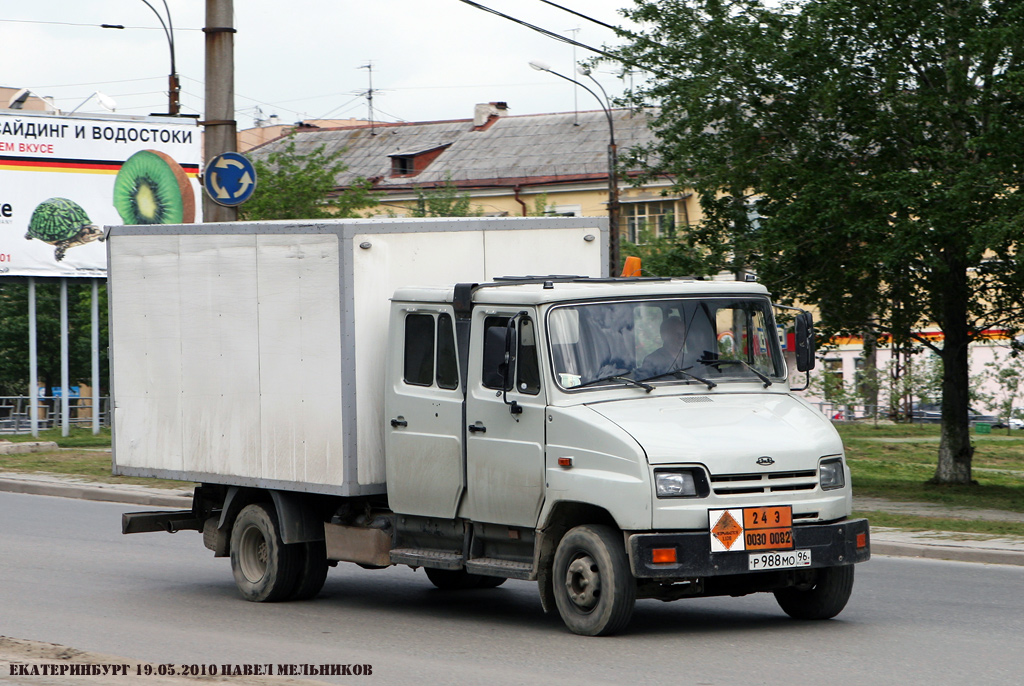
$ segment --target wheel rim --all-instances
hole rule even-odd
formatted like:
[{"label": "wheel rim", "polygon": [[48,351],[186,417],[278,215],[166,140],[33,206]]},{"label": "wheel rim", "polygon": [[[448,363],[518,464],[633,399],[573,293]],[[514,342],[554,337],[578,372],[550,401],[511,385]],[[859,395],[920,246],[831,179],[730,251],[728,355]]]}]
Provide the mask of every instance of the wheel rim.
[{"label": "wheel rim", "polygon": [[577,608],[585,612],[591,611],[599,602],[601,590],[601,579],[599,569],[593,558],[588,555],[582,554],[573,559],[566,569],[565,586],[568,597]]},{"label": "wheel rim", "polygon": [[240,570],[247,580],[252,583],[259,582],[265,575],[268,565],[268,545],[262,532],[255,526],[249,526],[243,533],[241,539],[238,558]]}]

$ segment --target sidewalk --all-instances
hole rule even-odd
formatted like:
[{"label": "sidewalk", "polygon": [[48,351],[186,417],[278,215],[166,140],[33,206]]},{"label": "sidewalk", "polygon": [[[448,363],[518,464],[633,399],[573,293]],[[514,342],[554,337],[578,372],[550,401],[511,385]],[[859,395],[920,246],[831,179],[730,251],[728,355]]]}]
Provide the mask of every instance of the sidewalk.
[{"label": "sidewalk", "polygon": [[[874,555],[926,558],[982,563],[1024,566],[1024,537],[998,537],[976,534],[930,531],[914,532],[891,528],[871,527],[871,548]],[[104,501],[171,509],[190,509],[192,489],[166,489],[140,485],[114,484],[91,481],[87,479],[49,474],[0,472],[0,491]],[[883,511],[924,516],[984,520],[1024,522],[1024,514],[993,510],[981,510],[924,503],[904,503],[872,498],[854,498],[854,509],[861,511]]]}]

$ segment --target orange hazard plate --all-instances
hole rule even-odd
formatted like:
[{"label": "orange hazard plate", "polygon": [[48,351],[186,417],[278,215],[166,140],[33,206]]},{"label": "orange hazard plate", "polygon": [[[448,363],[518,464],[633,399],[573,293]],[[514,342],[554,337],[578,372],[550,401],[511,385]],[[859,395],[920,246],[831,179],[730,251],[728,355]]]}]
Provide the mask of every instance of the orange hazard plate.
[{"label": "orange hazard plate", "polygon": [[744,546],[746,550],[777,550],[793,548],[792,525],[792,506],[775,506],[777,507],[743,508],[744,532]]},{"label": "orange hazard plate", "polygon": [[789,550],[794,548],[792,522],[792,506],[709,509],[710,545],[712,553],[725,552],[750,551]]}]

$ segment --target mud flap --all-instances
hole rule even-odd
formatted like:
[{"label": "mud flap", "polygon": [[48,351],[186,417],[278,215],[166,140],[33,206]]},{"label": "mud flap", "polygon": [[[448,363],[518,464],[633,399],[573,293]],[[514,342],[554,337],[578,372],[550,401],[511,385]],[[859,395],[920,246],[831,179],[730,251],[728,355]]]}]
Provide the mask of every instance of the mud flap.
[{"label": "mud flap", "polygon": [[552,566],[549,562],[545,564],[542,564],[538,572],[538,584],[541,603],[543,611],[546,615],[556,611],[555,597],[552,582]]}]

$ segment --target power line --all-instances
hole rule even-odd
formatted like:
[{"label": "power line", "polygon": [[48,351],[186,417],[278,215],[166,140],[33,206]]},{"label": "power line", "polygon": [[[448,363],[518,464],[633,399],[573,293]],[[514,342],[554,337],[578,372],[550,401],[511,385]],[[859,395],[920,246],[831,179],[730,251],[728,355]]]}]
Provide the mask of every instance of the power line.
[{"label": "power line", "polygon": [[70,84],[48,85],[39,85],[34,87],[33,90],[38,89],[61,88],[70,88],[82,86],[103,85],[116,84],[143,81],[158,79],[163,77],[145,77],[143,78],[105,81],[76,83]]},{"label": "power line", "polygon": [[539,0],[542,2],[549,5],[584,19],[593,23],[599,25],[617,32],[622,31],[621,27],[616,27],[571,9],[558,4],[549,0]]},{"label": "power line", "polygon": [[[10,23],[69,26],[80,27],[107,28],[130,29],[155,30],[164,31],[163,27],[143,26],[130,26],[107,24],[98,24],[78,23],[54,21],[28,20],[6,19],[0,19],[0,22]],[[174,31],[202,31],[202,29],[196,28],[184,28],[178,27]]]},{"label": "power line", "polygon": [[577,46],[617,61],[622,61],[621,57],[613,54],[601,49],[593,47],[530,23],[516,18],[480,4],[471,0],[458,0],[465,4],[500,17],[526,27],[554,39],[568,44]]},{"label": "power line", "polygon": [[[459,0],[459,1],[481,10],[495,15],[523,26],[561,42],[576,46],[623,64],[647,71],[664,78],[672,78],[669,74],[655,68],[638,64],[620,55],[614,54],[602,49],[596,48],[517,18],[508,15],[470,0]],[[649,43],[653,42],[625,31],[632,38],[643,40]],[[583,15],[579,16],[590,20],[592,19]]]}]

